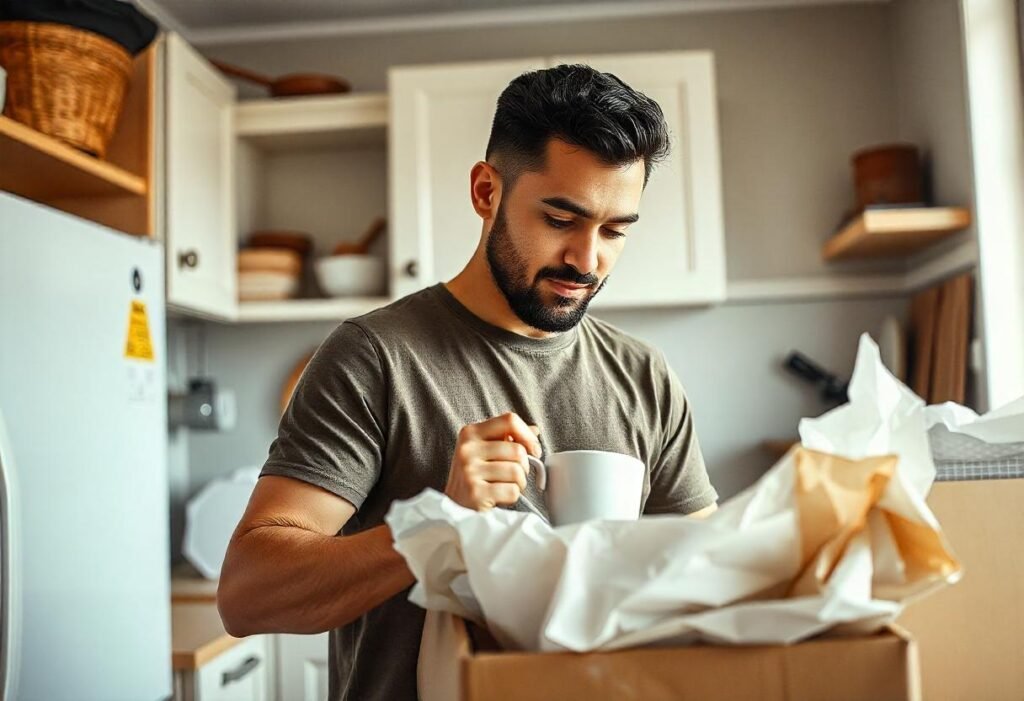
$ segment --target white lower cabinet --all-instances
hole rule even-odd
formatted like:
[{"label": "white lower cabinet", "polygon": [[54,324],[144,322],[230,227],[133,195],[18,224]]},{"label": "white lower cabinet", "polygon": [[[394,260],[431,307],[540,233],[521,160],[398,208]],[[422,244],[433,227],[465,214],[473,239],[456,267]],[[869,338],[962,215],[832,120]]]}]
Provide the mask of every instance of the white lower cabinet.
[{"label": "white lower cabinet", "polygon": [[328,688],[328,633],[313,635],[276,634],[278,673],[278,698],[282,701],[323,701],[327,698]]},{"label": "white lower cabinet", "polygon": [[273,637],[260,635],[247,638],[195,670],[178,670],[175,677],[175,701],[271,701],[275,698],[274,691],[275,662],[273,658],[274,648]]}]

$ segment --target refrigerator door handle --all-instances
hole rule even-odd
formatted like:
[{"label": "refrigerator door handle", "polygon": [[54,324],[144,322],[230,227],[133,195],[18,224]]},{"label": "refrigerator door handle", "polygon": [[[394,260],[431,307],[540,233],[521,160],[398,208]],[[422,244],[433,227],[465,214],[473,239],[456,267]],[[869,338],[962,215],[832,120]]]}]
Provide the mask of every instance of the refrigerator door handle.
[{"label": "refrigerator door handle", "polygon": [[16,477],[11,446],[7,433],[2,410],[0,410],[0,701],[15,700],[17,696],[20,661],[19,653],[21,640],[20,541]]}]

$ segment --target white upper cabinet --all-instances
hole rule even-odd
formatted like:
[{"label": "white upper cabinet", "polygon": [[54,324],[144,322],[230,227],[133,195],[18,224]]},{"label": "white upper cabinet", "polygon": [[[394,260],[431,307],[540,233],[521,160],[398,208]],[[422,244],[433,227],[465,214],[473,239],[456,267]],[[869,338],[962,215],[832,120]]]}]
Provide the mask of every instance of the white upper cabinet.
[{"label": "white upper cabinet", "polygon": [[640,205],[640,221],[630,226],[623,251],[617,262],[607,286],[594,301],[594,308],[712,303],[724,300],[726,283],[718,127],[713,58],[710,52],[680,52],[612,55],[578,55],[553,57],[549,64],[582,63],[612,74],[656,101],[663,110],[671,138],[671,155],[653,170]]},{"label": "white upper cabinet", "polygon": [[167,300],[169,305],[190,312],[222,319],[233,319],[237,314],[235,209],[234,204],[234,133],[233,116],[235,89],[216,70],[179,36],[170,33],[166,41],[164,180],[166,203],[165,237],[167,265]]},{"label": "white upper cabinet", "polygon": [[398,68],[389,73],[390,108],[389,169],[390,192],[392,296],[401,297],[427,285],[454,277],[471,257],[479,241],[482,221],[471,206],[469,173],[474,163],[483,159],[499,94],[512,79],[526,71],[544,67],[542,59]]},{"label": "white upper cabinet", "polygon": [[483,156],[498,96],[511,79],[527,70],[567,63],[585,63],[615,75],[659,102],[664,112],[672,140],[671,156],[654,170],[640,206],[641,220],[633,226],[608,286],[595,301],[594,308],[655,306],[711,303],[725,298],[725,274],[720,163],[713,60],[708,52],[688,52],[587,56],[561,56],[519,61],[403,68],[393,69],[390,75],[391,113],[390,168],[393,273],[397,275],[392,291],[396,297],[456,275],[472,254],[479,239],[481,221],[470,205],[469,170]]}]

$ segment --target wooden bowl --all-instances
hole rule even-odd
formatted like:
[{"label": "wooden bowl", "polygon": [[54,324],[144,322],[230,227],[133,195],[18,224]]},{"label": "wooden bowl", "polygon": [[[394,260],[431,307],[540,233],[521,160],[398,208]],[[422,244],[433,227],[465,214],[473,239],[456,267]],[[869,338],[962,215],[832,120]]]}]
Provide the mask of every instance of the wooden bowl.
[{"label": "wooden bowl", "polygon": [[297,276],[301,274],[302,266],[302,258],[297,252],[290,248],[282,248],[245,248],[239,251],[237,259],[238,268],[239,272],[280,272]]},{"label": "wooden bowl", "polygon": [[305,232],[282,230],[261,230],[252,233],[249,237],[248,244],[250,248],[290,248],[303,257],[309,255],[313,249],[313,241],[311,236]]},{"label": "wooden bowl", "polygon": [[239,253],[239,272],[286,272],[293,275],[299,275],[302,271],[302,259],[293,249],[242,249]]},{"label": "wooden bowl", "polygon": [[870,205],[885,204],[904,204],[921,203],[923,199],[923,178],[917,146],[906,144],[894,144],[865,149],[853,154],[852,161],[854,176],[857,206],[862,209]]}]

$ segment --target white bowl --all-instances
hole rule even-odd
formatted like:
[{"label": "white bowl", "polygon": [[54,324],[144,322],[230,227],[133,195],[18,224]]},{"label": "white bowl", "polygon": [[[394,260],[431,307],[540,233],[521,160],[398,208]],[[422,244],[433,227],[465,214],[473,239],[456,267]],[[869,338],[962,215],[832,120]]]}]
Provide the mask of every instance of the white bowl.
[{"label": "white bowl", "polygon": [[377,256],[369,255],[346,254],[319,258],[315,264],[316,274],[321,287],[325,293],[332,297],[353,296],[369,296],[385,294],[385,261]]},{"label": "white bowl", "polygon": [[299,278],[294,273],[243,271],[238,274],[238,297],[242,301],[278,300],[293,297],[299,290]]}]

